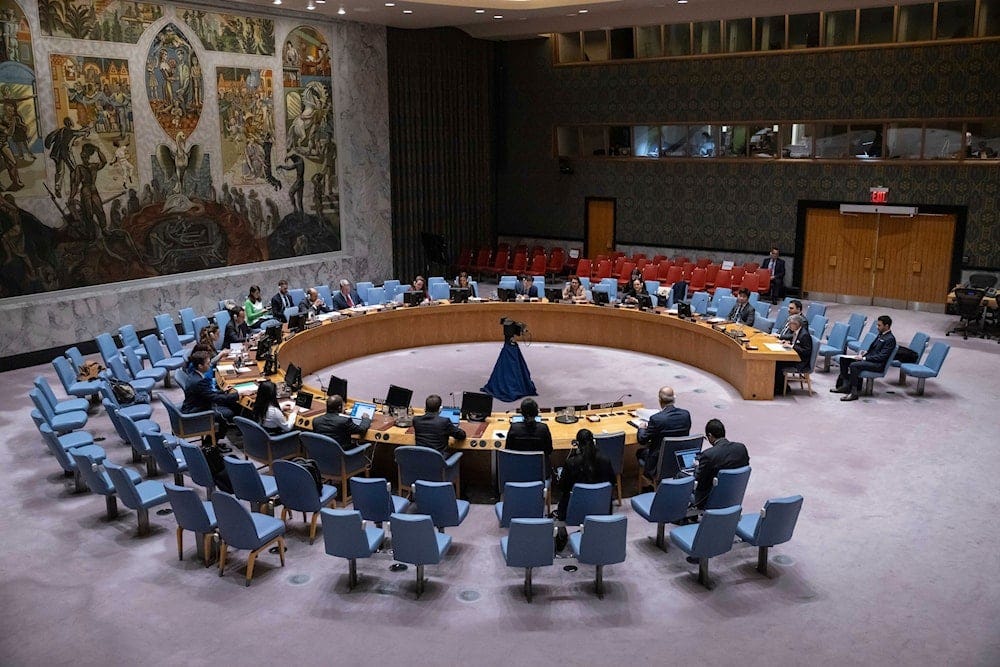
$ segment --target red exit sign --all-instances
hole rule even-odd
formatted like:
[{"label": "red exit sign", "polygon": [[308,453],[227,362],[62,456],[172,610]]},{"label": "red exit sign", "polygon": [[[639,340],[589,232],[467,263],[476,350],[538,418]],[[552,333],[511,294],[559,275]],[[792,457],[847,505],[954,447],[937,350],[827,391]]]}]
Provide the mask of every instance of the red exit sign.
[{"label": "red exit sign", "polygon": [[882,204],[887,202],[889,189],[881,186],[870,187],[870,202],[876,204]]}]

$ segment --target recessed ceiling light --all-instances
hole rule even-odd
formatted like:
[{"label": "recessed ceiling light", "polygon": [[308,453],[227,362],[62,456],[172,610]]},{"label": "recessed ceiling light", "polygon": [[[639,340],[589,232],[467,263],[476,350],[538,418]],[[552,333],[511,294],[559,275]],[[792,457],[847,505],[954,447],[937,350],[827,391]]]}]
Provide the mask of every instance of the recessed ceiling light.
[{"label": "recessed ceiling light", "polygon": [[485,13],[486,10],[484,9],[476,9],[474,13],[481,14]]},{"label": "recessed ceiling light", "polygon": [[387,2],[383,5],[386,7],[395,7],[395,3],[393,2]]},{"label": "recessed ceiling light", "polygon": [[346,10],[342,7],[341,6],[338,10],[338,15],[344,15],[346,14]]},{"label": "recessed ceiling light", "polygon": [[401,12],[404,14],[412,14],[413,12],[414,11],[407,9],[405,9]]},{"label": "recessed ceiling light", "polygon": [[677,3],[680,4],[687,4],[688,2],[688,0],[677,0]]},{"label": "recessed ceiling light", "polygon": [[498,20],[503,19],[503,15],[493,15],[493,19]]},{"label": "recessed ceiling light", "polygon": [[309,1],[306,8],[311,11],[316,9],[314,2],[313,4],[313,0],[309,0]]},{"label": "recessed ceiling light", "polygon": [[586,9],[582,9],[577,12],[580,14],[585,14],[589,12],[590,11]]},{"label": "recessed ceiling light", "polygon": [[273,0],[273,4],[275,5],[279,5],[282,4],[282,0]]}]

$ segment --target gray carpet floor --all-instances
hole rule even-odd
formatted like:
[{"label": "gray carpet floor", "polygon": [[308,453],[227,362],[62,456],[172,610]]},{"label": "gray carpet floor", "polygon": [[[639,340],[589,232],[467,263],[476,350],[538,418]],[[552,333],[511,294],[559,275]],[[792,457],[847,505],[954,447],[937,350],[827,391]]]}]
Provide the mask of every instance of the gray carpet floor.
[{"label": "gray carpet floor", "polygon": [[[995,341],[943,337],[955,317],[892,310],[895,334],[904,345],[918,329],[954,345],[940,378],[928,381],[924,397],[895,383],[896,373],[877,383],[874,397],[847,404],[828,392],[835,375],[814,374],[815,396],[802,392],[770,402],[744,402],[725,381],[669,360],[612,350],[535,342],[522,347],[544,405],[614,399],[626,394],[653,407],[658,386],[671,384],[699,430],[710,417],[724,420],[730,438],[747,443],[753,469],[743,511],[757,512],[767,498],[799,492],[806,498],[793,540],[772,550],[769,579],[755,572],[756,550],[741,544],[710,563],[715,589],[704,589],[680,551],[655,548],[654,531],[624,503],[628,524],[627,560],[605,571],[606,596],[600,601],[593,593],[594,568],[565,571],[572,558],[535,571],[535,602],[526,604],[521,592],[523,571],[505,568],[498,544],[501,535],[490,505],[474,505],[442,564],[426,568],[430,581],[422,598],[415,597],[414,570],[392,573],[387,552],[359,562],[360,586],[348,594],[346,562],[325,555],[321,537],[311,546],[300,514],[288,524],[287,566],[280,569],[276,555],[262,554],[250,589],[242,585],[246,552],[236,552],[223,579],[196,561],[190,532],[184,561],[177,560],[173,517],[151,515],[152,534],[137,538],[134,511],[107,522],[102,497],[74,493],[31,424],[27,390],[38,373],[60,389],[50,365],[3,373],[3,381],[13,394],[0,411],[2,429],[0,483],[8,506],[0,515],[0,664],[9,665],[114,664],[339,664],[371,660],[416,665],[596,664],[710,661],[754,665],[847,664],[1000,665],[1000,499],[1000,417],[997,410],[1000,345]],[[498,346],[484,344],[407,350],[322,369],[349,378],[352,396],[381,396],[390,381],[413,388],[417,404],[425,394],[478,389],[490,374]],[[86,430],[102,437],[111,460],[128,464],[130,457],[103,412],[92,414]],[[877,316],[883,309],[832,306],[827,313],[836,322],[856,309]],[[157,404],[153,417],[167,426],[165,411]]]}]

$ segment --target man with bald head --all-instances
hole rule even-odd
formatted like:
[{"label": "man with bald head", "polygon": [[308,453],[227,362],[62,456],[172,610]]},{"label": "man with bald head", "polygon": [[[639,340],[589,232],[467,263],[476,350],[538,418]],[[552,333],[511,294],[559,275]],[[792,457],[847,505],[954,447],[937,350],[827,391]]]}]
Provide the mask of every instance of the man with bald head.
[{"label": "man with bald head", "polygon": [[690,413],[686,410],[675,406],[675,394],[673,388],[668,386],[664,386],[659,389],[658,397],[661,410],[650,417],[646,426],[639,428],[637,436],[640,447],[637,452],[637,457],[646,477],[656,482],[656,475],[660,449],[663,437],[681,437],[690,435],[691,421]]},{"label": "man with bald head", "polygon": [[324,301],[317,290],[314,288],[309,288],[306,292],[304,299],[298,305],[300,314],[307,314],[311,316],[330,312],[330,308]]}]

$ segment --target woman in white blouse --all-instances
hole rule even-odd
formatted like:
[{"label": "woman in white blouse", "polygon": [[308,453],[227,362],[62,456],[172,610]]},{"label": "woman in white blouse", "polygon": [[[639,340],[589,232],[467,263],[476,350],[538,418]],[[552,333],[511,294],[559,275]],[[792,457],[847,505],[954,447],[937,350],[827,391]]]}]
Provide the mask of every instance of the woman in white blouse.
[{"label": "woman in white blouse", "polygon": [[266,381],[259,384],[253,409],[253,418],[268,432],[274,434],[288,432],[291,428],[287,421],[287,417],[278,405],[276,388],[274,382]]}]

